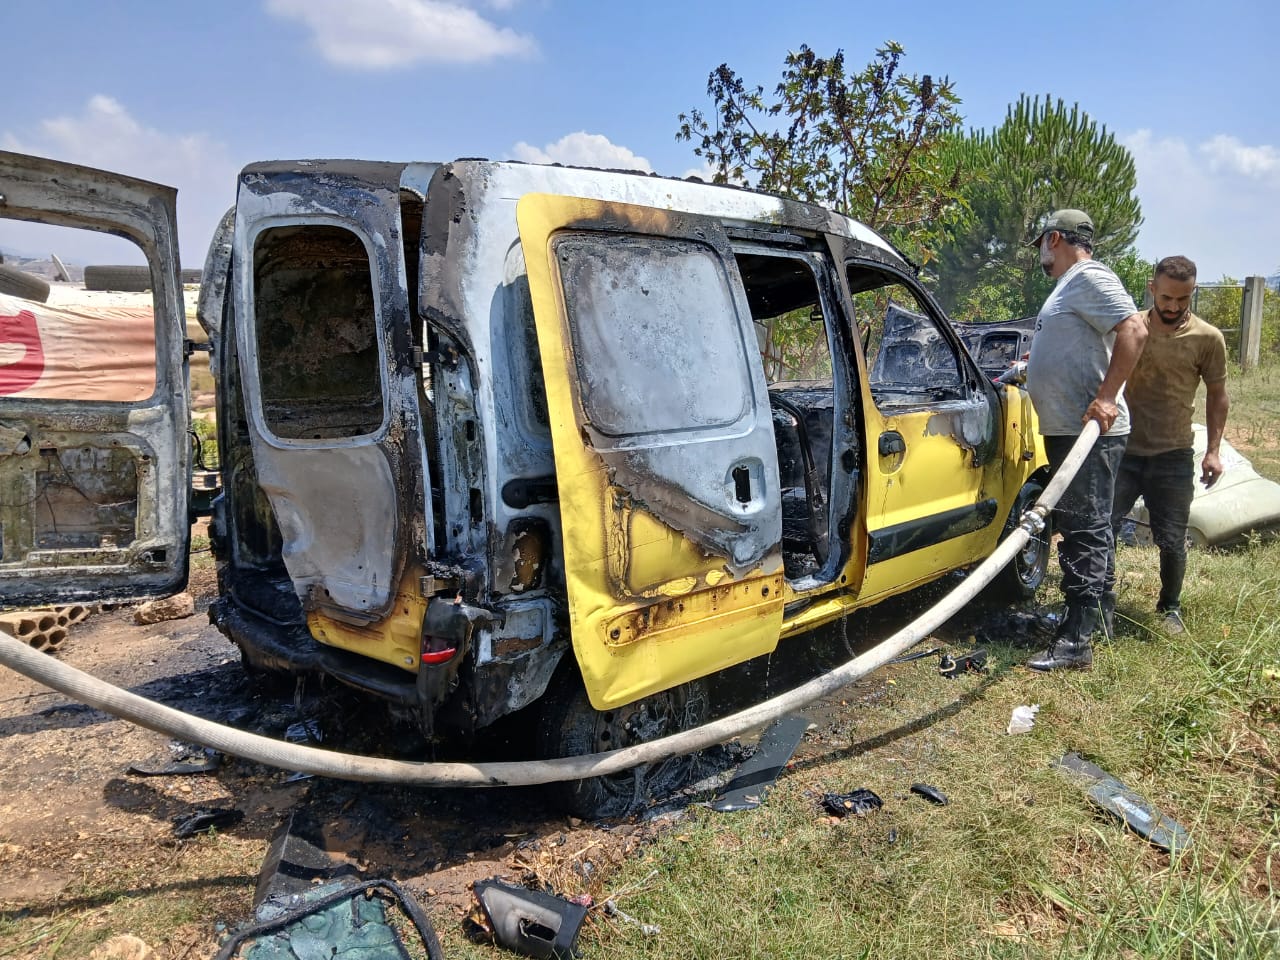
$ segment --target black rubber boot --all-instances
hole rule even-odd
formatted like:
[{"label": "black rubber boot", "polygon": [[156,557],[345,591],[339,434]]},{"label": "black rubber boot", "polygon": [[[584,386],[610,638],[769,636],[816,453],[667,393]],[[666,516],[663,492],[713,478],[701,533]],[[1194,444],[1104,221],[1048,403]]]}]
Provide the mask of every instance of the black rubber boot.
[{"label": "black rubber boot", "polygon": [[1112,641],[1115,637],[1114,619],[1117,599],[1117,595],[1112,590],[1103,593],[1099,603],[1101,623],[1103,630],[1103,636],[1106,641]]},{"label": "black rubber boot", "polygon": [[1093,663],[1092,636],[1100,620],[1099,604],[1089,605],[1070,605],[1050,647],[1040,655],[1029,660],[1026,665],[1030,669],[1044,672],[1061,669],[1089,669]]}]

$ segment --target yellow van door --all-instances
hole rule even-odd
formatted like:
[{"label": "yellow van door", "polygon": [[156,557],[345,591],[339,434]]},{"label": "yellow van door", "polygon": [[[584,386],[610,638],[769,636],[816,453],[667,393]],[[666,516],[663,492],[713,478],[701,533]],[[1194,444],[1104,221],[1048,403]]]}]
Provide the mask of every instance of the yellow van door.
[{"label": "yellow van door", "polygon": [[992,384],[979,372],[940,312],[913,282],[872,262],[847,261],[846,274],[862,336],[867,375],[863,402],[867,455],[866,485],[868,556],[861,594],[867,600],[895,593],[981,559],[993,548],[1004,523],[999,510],[1003,466],[998,456],[1000,409]]},{"label": "yellow van door", "polygon": [[555,453],[572,641],[589,698],[597,710],[614,707],[770,651],[777,643],[782,620],[783,574],[778,468],[766,384],[743,288],[725,232],[715,220],[646,207],[532,193],[520,198],[517,215],[536,324]]}]

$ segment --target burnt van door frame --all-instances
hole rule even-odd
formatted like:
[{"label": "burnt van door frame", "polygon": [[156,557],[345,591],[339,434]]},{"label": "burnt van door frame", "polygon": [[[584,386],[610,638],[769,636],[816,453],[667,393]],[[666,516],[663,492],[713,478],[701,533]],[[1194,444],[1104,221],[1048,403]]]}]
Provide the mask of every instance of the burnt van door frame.
[{"label": "burnt van door frame", "polygon": [[[347,161],[299,169],[289,164],[256,164],[243,171],[238,192],[234,247],[233,294],[237,318],[237,347],[258,481],[270,501],[283,539],[283,561],[306,609],[358,624],[372,622],[390,612],[410,558],[425,558],[427,546],[413,515],[425,509],[422,439],[399,212],[402,165]],[[273,229],[318,227],[347,230],[363,244],[369,264],[383,414],[380,425],[360,435],[310,439],[278,436],[267,422],[260,380],[255,303],[255,248],[260,235]]]},{"label": "burnt van door frame", "polygon": [[[117,548],[104,539],[99,548],[32,550],[26,564],[10,564],[0,546],[0,605],[29,605],[94,600],[123,600],[172,595],[186,586],[191,528],[188,509],[191,463],[189,408],[185,350],[185,323],[176,230],[176,189],[82,166],[0,151],[0,205],[5,218],[115,234],[137,243],[151,268],[155,325],[155,389],[149,398],[135,402],[65,399],[26,399],[13,395],[0,397],[0,498],[21,509],[20,489],[38,482],[41,466],[60,459],[59,452],[116,454],[123,449],[137,475],[135,535],[131,544]],[[81,496],[94,500],[71,481]]]},{"label": "burnt van door frame", "polygon": [[777,459],[768,394],[746,297],[725,230],[713,219],[641,206],[532,193],[519,199],[517,213],[542,362],[556,465],[572,640],[589,699],[597,709],[608,709],[770,651],[781,632],[784,585]]}]

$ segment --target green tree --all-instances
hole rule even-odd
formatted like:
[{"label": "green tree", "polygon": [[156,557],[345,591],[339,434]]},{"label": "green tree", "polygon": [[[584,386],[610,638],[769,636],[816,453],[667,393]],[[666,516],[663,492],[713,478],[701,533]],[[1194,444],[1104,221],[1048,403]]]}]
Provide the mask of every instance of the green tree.
[{"label": "green tree", "polygon": [[1143,217],[1136,194],[1136,172],[1131,154],[1106,130],[1075,105],[1024,95],[1008,109],[1004,122],[992,130],[949,136],[942,163],[963,171],[957,215],[945,227],[945,238],[933,270],[938,298],[957,318],[993,321],[1036,311],[1052,285],[1039,268],[1038,251],[1026,245],[1045,215],[1053,209],[1072,207],[1087,210],[1095,224],[1094,257],[1114,265],[1129,255]]},{"label": "green tree", "polygon": [[882,231],[910,255],[928,261],[934,248],[929,239],[937,223],[955,207],[958,183],[956,168],[944,161],[942,149],[946,135],[959,126],[958,99],[949,80],[901,73],[902,47],[892,41],[879,49],[874,59],[859,73],[847,75],[843,51],[821,58],[806,45],[786,56],[782,77],[769,98],[761,86],[750,87],[725,63],[710,73],[706,90],[714,105],[707,115],[696,108],[680,115],[676,139],[694,142],[694,153],[712,166],[715,182],[738,184],[837,209]]},{"label": "green tree", "polygon": [[1109,260],[1108,264],[1115,272],[1139,308],[1143,305],[1148,293],[1147,286],[1153,275],[1154,263],[1143,258],[1133,249]]},{"label": "green tree", "polygon": [[[1225,275],[1219,282],[1199,285],[1193,298],[1192,309],[1197,315],[1222,330],[1226,339],[1229,356],[1235,360],[1239,358],[1240,342],[1241,312],[1243,299],[1243,288],[1240,281]],[[1264,288],[1260,349],[1262,363],[1268,363],[1280,358],[1280,291]]]}]

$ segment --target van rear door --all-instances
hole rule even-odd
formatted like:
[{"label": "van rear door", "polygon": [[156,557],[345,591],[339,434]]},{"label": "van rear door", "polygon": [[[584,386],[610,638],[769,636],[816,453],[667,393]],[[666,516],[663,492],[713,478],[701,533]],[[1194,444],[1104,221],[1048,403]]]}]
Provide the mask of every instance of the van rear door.
[{"label": "van rear door", "polygon": [[604,710],[770,651],[777,643],[783,615],[782,525],[777,462],[766,384],[743,286],[724,230],[716,220],[626,204],[535,194],[522,196],[516,210],[540,347],[554,445],[573,644],[591,703]]},{"label": "van rear door", "polygon": [[136,242],[151,269],[152,310],[76,309],[0,295],[0,605],[28,605],[91,600],[121,600],[173,594],[186,584],[190,530],[188,509],[191,457],[185,351],[185,322],[179,272],[174,189],[104,171],[0,151],[0,219],[28,221],[114,234]]},{"label": "van rear door", "polygon": [[[237,196],[232,283],[237,351],[254,466],[283,538],[282,559],[306,610],[359,627],[389,614],[399,593],[418,595],[411,565],[426,559],[432,525],[424,477],[418,371],[415,366],[400,207],[402,164],[349,161],[261,163],[243,170]],[[400,667],[416,667],[417,648],[388,654]]]}]

